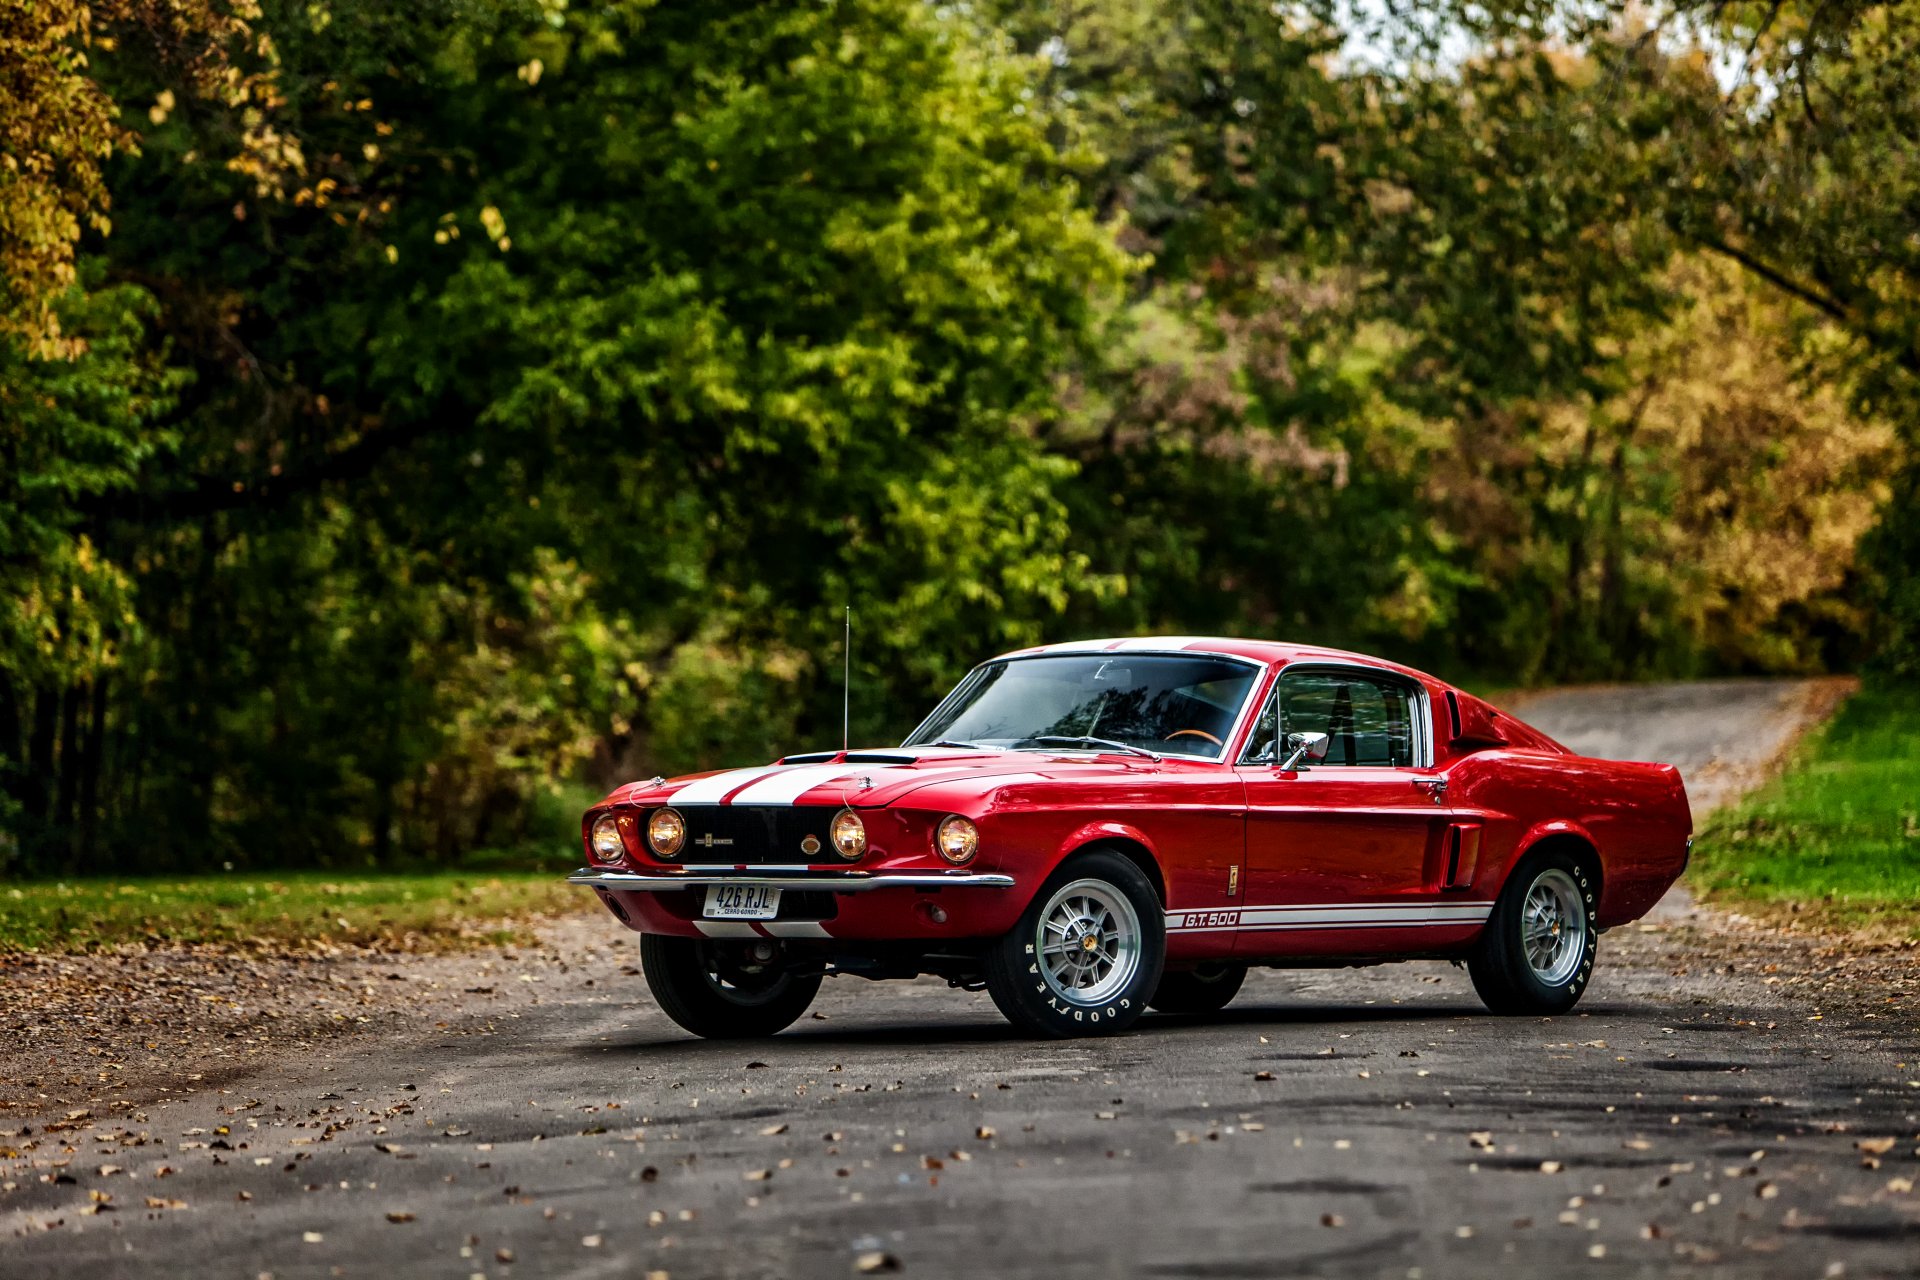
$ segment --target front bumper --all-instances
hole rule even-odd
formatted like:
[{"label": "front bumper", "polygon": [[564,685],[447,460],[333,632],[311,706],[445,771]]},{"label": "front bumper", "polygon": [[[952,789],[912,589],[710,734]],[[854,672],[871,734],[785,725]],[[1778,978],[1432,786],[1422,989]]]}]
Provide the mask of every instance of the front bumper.
[{"label": "front bumper", "polygon": [[677,870],[640,873],[588,867],[571,874],[567,882],[618,891],[670,892],[693,887],[728,884],[846,893],[891,888],[937,889],[956,887],[1012,888],[1015,882],[1009,875],[954,872],[910,873],[878,873],[856,870],[822,870],[803,865],[795,866],[770,865],[744,868],[732,866],[688,866]]},{"label": "front bumper", "polygon": [[[958,870],[821,868],[815,865],[696,865],[635,871],[598,867],[583,868],[568,877],[568,882],[593,888],[616,917],[636,931],[684,937],[745,936],[804,937],[874,942],[927,941],[998,936],[1013,926],[1027,902],[1011,875]],[[716,885],[762,886],[786,891],[778,917],[769,921],[737,922],[705,919],[706,889]]]}]

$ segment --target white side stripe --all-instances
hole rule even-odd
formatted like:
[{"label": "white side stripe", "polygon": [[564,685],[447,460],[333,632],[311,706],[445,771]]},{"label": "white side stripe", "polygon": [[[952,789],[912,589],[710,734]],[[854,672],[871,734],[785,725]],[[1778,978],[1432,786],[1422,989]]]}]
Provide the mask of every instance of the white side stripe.
[{"label": "white side stripe", "polygon": [[1490,902],[1419,902],[1403,903],[1279,905],[1172,912],[1167,917],[1168,932],[1186,932],[1231,929],[1262,930],[1293,929],[1426,927],[1481,923],[1489,917],[1494,903]]},{"label": "white side stripe", "polygon": [[676,791],[668,801],[672,804],[717,804],[730,792],[752,781],[775,772],[774,768],[761,767],[730,770],[690,783]]}]

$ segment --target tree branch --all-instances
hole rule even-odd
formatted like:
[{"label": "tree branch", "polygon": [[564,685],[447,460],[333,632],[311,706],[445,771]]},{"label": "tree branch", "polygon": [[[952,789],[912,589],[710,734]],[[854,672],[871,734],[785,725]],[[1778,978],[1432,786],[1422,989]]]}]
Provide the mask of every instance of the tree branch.
[{"label": "tree branch", "polygon": [[1840,301],[1794,279],[1751,253],[1708,236],[1690,232],[1690,237],[1702,247],[1730,259],[1781,290],[1814,307],[1850,329],[1856,329],[1858,321],[1852,309]]}]

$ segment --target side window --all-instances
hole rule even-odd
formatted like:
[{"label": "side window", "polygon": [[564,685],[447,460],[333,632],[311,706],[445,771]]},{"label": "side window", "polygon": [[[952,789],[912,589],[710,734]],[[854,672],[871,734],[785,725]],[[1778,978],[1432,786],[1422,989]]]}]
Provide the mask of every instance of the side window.
[{"label": "side window", "polygon": [[1412,767],[1415,756],[1414,727],[1411,692],[1397,682],[1342,672],[1304,671],[1285,674],[1277,689],[1281,736],[1302,732],[1325,732],[1331,739],[1325,765],[1358,765],[1380,767]]}]

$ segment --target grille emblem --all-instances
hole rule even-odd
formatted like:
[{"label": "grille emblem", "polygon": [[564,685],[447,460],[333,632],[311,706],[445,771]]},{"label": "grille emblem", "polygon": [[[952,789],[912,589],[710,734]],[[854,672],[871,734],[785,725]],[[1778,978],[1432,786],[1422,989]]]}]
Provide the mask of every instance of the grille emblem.
[{"label": "grille emblem", "polygon": [[712,848],[718,846],[733,846],[734,839],[717,837],[710,833],[708,833],[692,841],[695,845],[707,848]]},{"label": "grille emblem", "polygon": [[803,854],[810,857],[818,854],[821,849],[821,842],[815,835],[809,834],[801,838],[800,847]]}]

